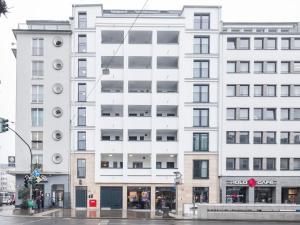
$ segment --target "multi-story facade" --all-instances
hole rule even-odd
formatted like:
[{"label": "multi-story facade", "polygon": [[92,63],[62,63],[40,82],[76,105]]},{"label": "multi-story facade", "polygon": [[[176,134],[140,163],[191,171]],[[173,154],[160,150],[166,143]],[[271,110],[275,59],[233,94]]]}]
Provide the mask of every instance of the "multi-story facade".
[{"label": "multi-story facade", "polygon": [[[69,207],[69,190],[70,134],[69,124],[70,116],[70,57],[71,47],[70,43],[71,33],[69,21],[27,21],[27,24],[20,24],[18,28],[14,30],[14,34],[17,40],[16,65],[16,126],[16,130],[31,147],[32,151],[32,164],[33,168],[30,171],[30,152],[26,145],[18,138],[16,138],[16,168],[15,170],[17,191],[24,186],[24,175],[28,174],[36,168],[40,169],[47,179],[39,184],[34,192],[34,197],[44,194],[44,203],[45,207],[52,206],[64,207]],[[18,198],[18,192],[17,192],[16,205],[21,204],[22,199]]]},{"label": "multi-story facade", "polygon": [[[18,40],[17,59],[17,111],[16,128],[32,145],[36,163],[43,162],[42,172],[49,180],[40,187],[48,197],[48,204],[76,208],[89,208],[89,200],[97,200],[96,208],[147,209],[153,211],[166,206],[181,211],[184,203],[253,202],[289,202],[300,197],[297,182],[299,159],[295,144],[299,143],[299,134],[297,130],[299,86],[298,70],[298,24],[259,24],[221,23],[220,6],[186,6],[181,10],[104,10],[101,5],[73,5],[73,14],[69,22],[59,21],[28,21],[26,26],[13,31]],[[29,155],[26,148],[17,139],[16,144],[16,162],[17,184],[21,185],[24,176],[29,170]],[[175,179],[177,173],[182,179]]]},{"label": "multi-story facade", "polygon": [[7,164],[0,164],[0,192],[11,192],[11,193],[15,192],[15,180],[13,175],[9,174],[9,169],[12,169],[8,167]]},{"label": "multi-story facade", "polygon": [[299,150],[300,138],[300,112],[299,105],[300,89],[299,64],[300,34],[299,24],[295,23],[224,23],[221,31],[222,59],[221,69],[222,73],[220,77],[222,109],[220,115],[221,124],[220,137],[220,170],[221,182],[220,182],[222,202],[259,203],[300,203],[300,186],[299,182],[300,156]]}]

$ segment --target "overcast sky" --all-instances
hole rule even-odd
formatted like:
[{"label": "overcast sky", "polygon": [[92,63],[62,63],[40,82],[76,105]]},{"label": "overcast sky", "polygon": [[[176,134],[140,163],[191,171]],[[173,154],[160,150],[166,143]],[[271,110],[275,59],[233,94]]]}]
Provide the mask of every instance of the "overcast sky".
[{"label": "overcast sky", "polygon": [[[99,3],[103,4],[105,9],[141,9],[146,0],[6,0],[11,12],[7,14],[7,18],[0,16],[0,78],[1,82],[0,87],[0,117],[5,117],[14,122],[15,114],[15,60],[11,51],[11,47],[15,40],[11,30],[17,27],[17,23],[25,23],[26,20],[35,19],[67,20],[71,14],[71,4],[76,3]],[[149,0],[145,9],[181,9],[183,5],[218,5],[222,6],[222,20],[226,22],[254,22],[258,21],[269,22],[284,22],[288,21],[295,22],[300,21],[300,0]],[[7,155],[14,155],[14,136],[10,131],[0,135],[0,163],[7,163]]]}]

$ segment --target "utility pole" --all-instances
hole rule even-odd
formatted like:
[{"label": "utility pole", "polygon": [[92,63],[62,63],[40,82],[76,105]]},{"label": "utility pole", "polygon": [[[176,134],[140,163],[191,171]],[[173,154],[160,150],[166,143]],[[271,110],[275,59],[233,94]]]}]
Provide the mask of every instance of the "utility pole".
[{"label": "utility pole", "polygon": [[[21,139],[24,144],[28,147],[30,154],[30,170],[29,168],[30,173],[30,177],[32,177],[32,168],[33,170],[32,163],[32,150],[29,144],[22,138],[20,134],[17,133],[14,129],[10,128],[8,124],[8,120],[3,118],[0,118],[0,133],[3,133],[9,130],[10,130],[15,133],[17,137]],[[33,185],[31,180],[31,184],[29,186],[30,194],[29,199],[31,202],[32,205],[33,199],[32,200],[33,189],[32,191]],[[33,206],[29,207],[29,213],[32,214],[33,214],[33,210],[32,207]]]}]

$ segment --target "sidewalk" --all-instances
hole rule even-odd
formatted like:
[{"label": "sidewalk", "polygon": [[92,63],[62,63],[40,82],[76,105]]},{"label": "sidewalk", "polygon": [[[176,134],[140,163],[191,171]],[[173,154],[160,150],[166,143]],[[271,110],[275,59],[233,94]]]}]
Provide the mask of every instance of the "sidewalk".
[{"label": "sidewalk", "polygon": [[[5,205],[4,205],[0,207],[0,216],[33,216],[29,214],[29,210],[27,209],[14,208],[16,207],[12,205],[7,206]],[[34,215],[37,215],[42,213],[47,214],[54,210],[52,209],[35,209],[34,211]]]}]

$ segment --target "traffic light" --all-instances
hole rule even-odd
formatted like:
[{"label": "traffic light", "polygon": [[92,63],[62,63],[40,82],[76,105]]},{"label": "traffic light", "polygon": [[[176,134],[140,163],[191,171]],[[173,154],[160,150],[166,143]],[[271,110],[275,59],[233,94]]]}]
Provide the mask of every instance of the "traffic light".
[{"label": "traffic light", "polygon": [[7,132],[9,130],[8,128],[9,124],[8,126],[8,120],[3,118],[0,118],[0,133]]},{"label": "traffic light", "polygon": [[31,180],[32,188],[32,189],[36,189],[35,188],[37,184],[37,178],[34,176],[32,176],[32,182]]},{"label": "traffic light", "polygon": [[30,187],[28,186],[29,182],[29,176],[27,175],[25,175],[24,180],[24,187],[26,188]]}]

